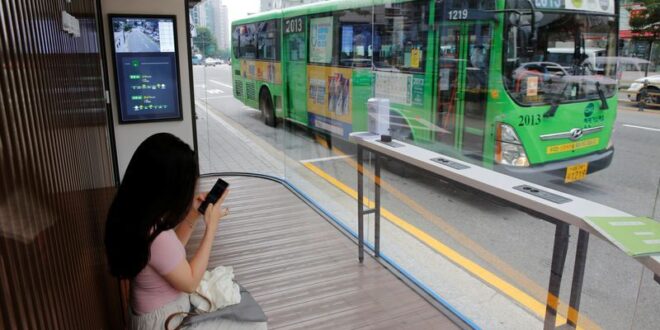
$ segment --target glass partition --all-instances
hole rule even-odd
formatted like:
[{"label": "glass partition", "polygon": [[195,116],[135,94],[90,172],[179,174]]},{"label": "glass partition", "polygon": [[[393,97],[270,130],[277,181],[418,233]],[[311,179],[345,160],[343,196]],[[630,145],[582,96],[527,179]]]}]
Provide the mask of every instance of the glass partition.
[{"label": "glass partition", "polygon": [[[193,75],[195,88],[196,122],[198,149],[201,173],[217,173],[240,172],[255,173],[283,177],[285,164],[279,146],[287,133],[262,123],[274,120],[275,112],[281,111],[281,96],[272,95],[267,88],[259,88],[253,79],[258,78],[270,79],[274,84],[281,80],[279,50],[273,46],[277,44],[278,21],[269,21],[259,24],[254,24],[235,28],[223,38],[217,33],[227,33],[225,30],[202,26],[196,28],[197,36],[193,38]],[[264,120],[264,113],[273,113],[268,118]],[[255,59],[262,59],[269,63],[259,62]],[[261,102],[270,98],[268,103]],[[226,40],[223,49],[222,40]],[[205,6],[205,2],[197,6]],[[228,48],[231,43],[233,50]]]},{"label": "glass partition", "polygon": [[[625,79],[637,79],[648,63],[620,53],[614,7],[619,1],[601,1],[598,8],[553,7],[551,1],[507,1],[347,1],[245,16],[229,26],[232,48],[225,63],[214,65],[204,43],[195,44],[203,58],[194,68],[198,142],[202,172],[248,172],[271,175],[286,180],[356,238],[359,231],[358,198],[363,193],[363,233],[369,255],[378,244],[381,260],[392,266],[475,327],[503,329],[543,329],[548,305],[557,308],[556,326],[571,325],[591,329],[654,329],[659,322],[660,285],[648,263],[642,264],[594,231],[589,235],[539,211],[527,209],[522,199],[510,200],[427,171],[430,158],[415,162],[395,152],[413,146],[455,165],[493,170],[484,182],[521,179],[548,192],[592,201],[634,216],[660,220],[660,168],[657,164],[660,151],[660,108],[638,108],[642,87],[649,91],[655,86],[653,81],[624,84]],[[394,151],[386,156],[359,149],[349,134],[368,131]]]}]

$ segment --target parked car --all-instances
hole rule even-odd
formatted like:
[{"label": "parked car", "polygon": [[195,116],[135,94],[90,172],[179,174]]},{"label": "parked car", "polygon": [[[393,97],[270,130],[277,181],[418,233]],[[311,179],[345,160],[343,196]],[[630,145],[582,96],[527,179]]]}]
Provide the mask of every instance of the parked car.
[{"label": "parked car", "polygon": [[199,65],[203,64],[202,60],[202,56],[200,55],[193,55],[191,59],[193,65]]},{"label": "parked car", "polygon": [[215,66],[221,64],[221,62],[219,59],[211,58],[209,57],[204,60],[204,65],[207,66]]},{"label": "parked car", "polygon": [[645,104],[649,104],[660,105],[660,75],[652,75],[654,76],[643,77],[635,80],[630,86],[627,90],[628,97],[630,101],[637,102],[644,101]]}]

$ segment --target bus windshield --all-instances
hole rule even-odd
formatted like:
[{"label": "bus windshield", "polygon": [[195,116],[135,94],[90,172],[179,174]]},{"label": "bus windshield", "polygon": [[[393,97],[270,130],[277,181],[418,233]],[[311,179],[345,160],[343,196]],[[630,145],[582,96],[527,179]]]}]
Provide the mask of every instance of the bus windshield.
[{"label": "bus windshield", "polygon": [[610,98],[616,90],[616,23],[614,16],[565,12],[536,12],[536,42],[532,42],[530,16],[511,14],[505,19],[506,25],[503,62],[505,87],[516,102],[525,105],[537,105],[598,99],[602,95]]}]

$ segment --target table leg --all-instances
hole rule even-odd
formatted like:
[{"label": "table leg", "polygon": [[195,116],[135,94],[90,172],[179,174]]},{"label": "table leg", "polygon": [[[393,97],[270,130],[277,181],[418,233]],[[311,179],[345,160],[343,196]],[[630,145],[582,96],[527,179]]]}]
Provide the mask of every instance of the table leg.
[{"label": "table leg", "polygon": [[568,324],[576,328],[579,314],[579,308],[583,283],[588,247],[589,237],[589,233],[580,229],[578,238],[575,262],[572,283],[571,287],[570,304],[568,315]]},{"label": "table leg", "polygon": [[358,236],[358,254],[359,262],[362,263],[364,258],[364,227],[364,218],[363,191],[363,149],[359,144],[357,148],[358,169],[357,167],[358,175],[357,181],[358,195]]},{"label": "table leg", "polygon": [[560,221],[556,226],[550,277],[546,307],[546,313],[544,323],[544,330],[555,329],[556,317],[562,276],[568,247],[569,229],[569,225]]},{"label": "table leg", "polygon": [[381,189],[380,161],[381,157],[377,154],[375,156],[375,203],[375,240],[375,257],[378,258],[380,254],[380,223]]}]

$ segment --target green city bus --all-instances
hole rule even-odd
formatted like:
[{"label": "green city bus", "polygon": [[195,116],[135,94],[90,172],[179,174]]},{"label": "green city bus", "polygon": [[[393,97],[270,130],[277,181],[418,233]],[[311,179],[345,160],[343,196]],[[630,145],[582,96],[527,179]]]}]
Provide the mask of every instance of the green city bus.
[{"label": "green city bus", "polygon": [[618,26],[618,7],[614,0],[585,1],[581,0],[335,0],[262,13],[232,22],[232,75],[234,96],[248,106],[261,110],[266,124],[274,127],[280,119],[344,138],[350,133],[368,130],[368,103],[370,99],[387,100],[390,114],[389,133],[395,138],[433,150],[453,155],[518,176],[537,177],[540,173],[563,176],[565,183],[578,180],[609,165],[613,157],[612,132],[617,110],[616,65]]}]

